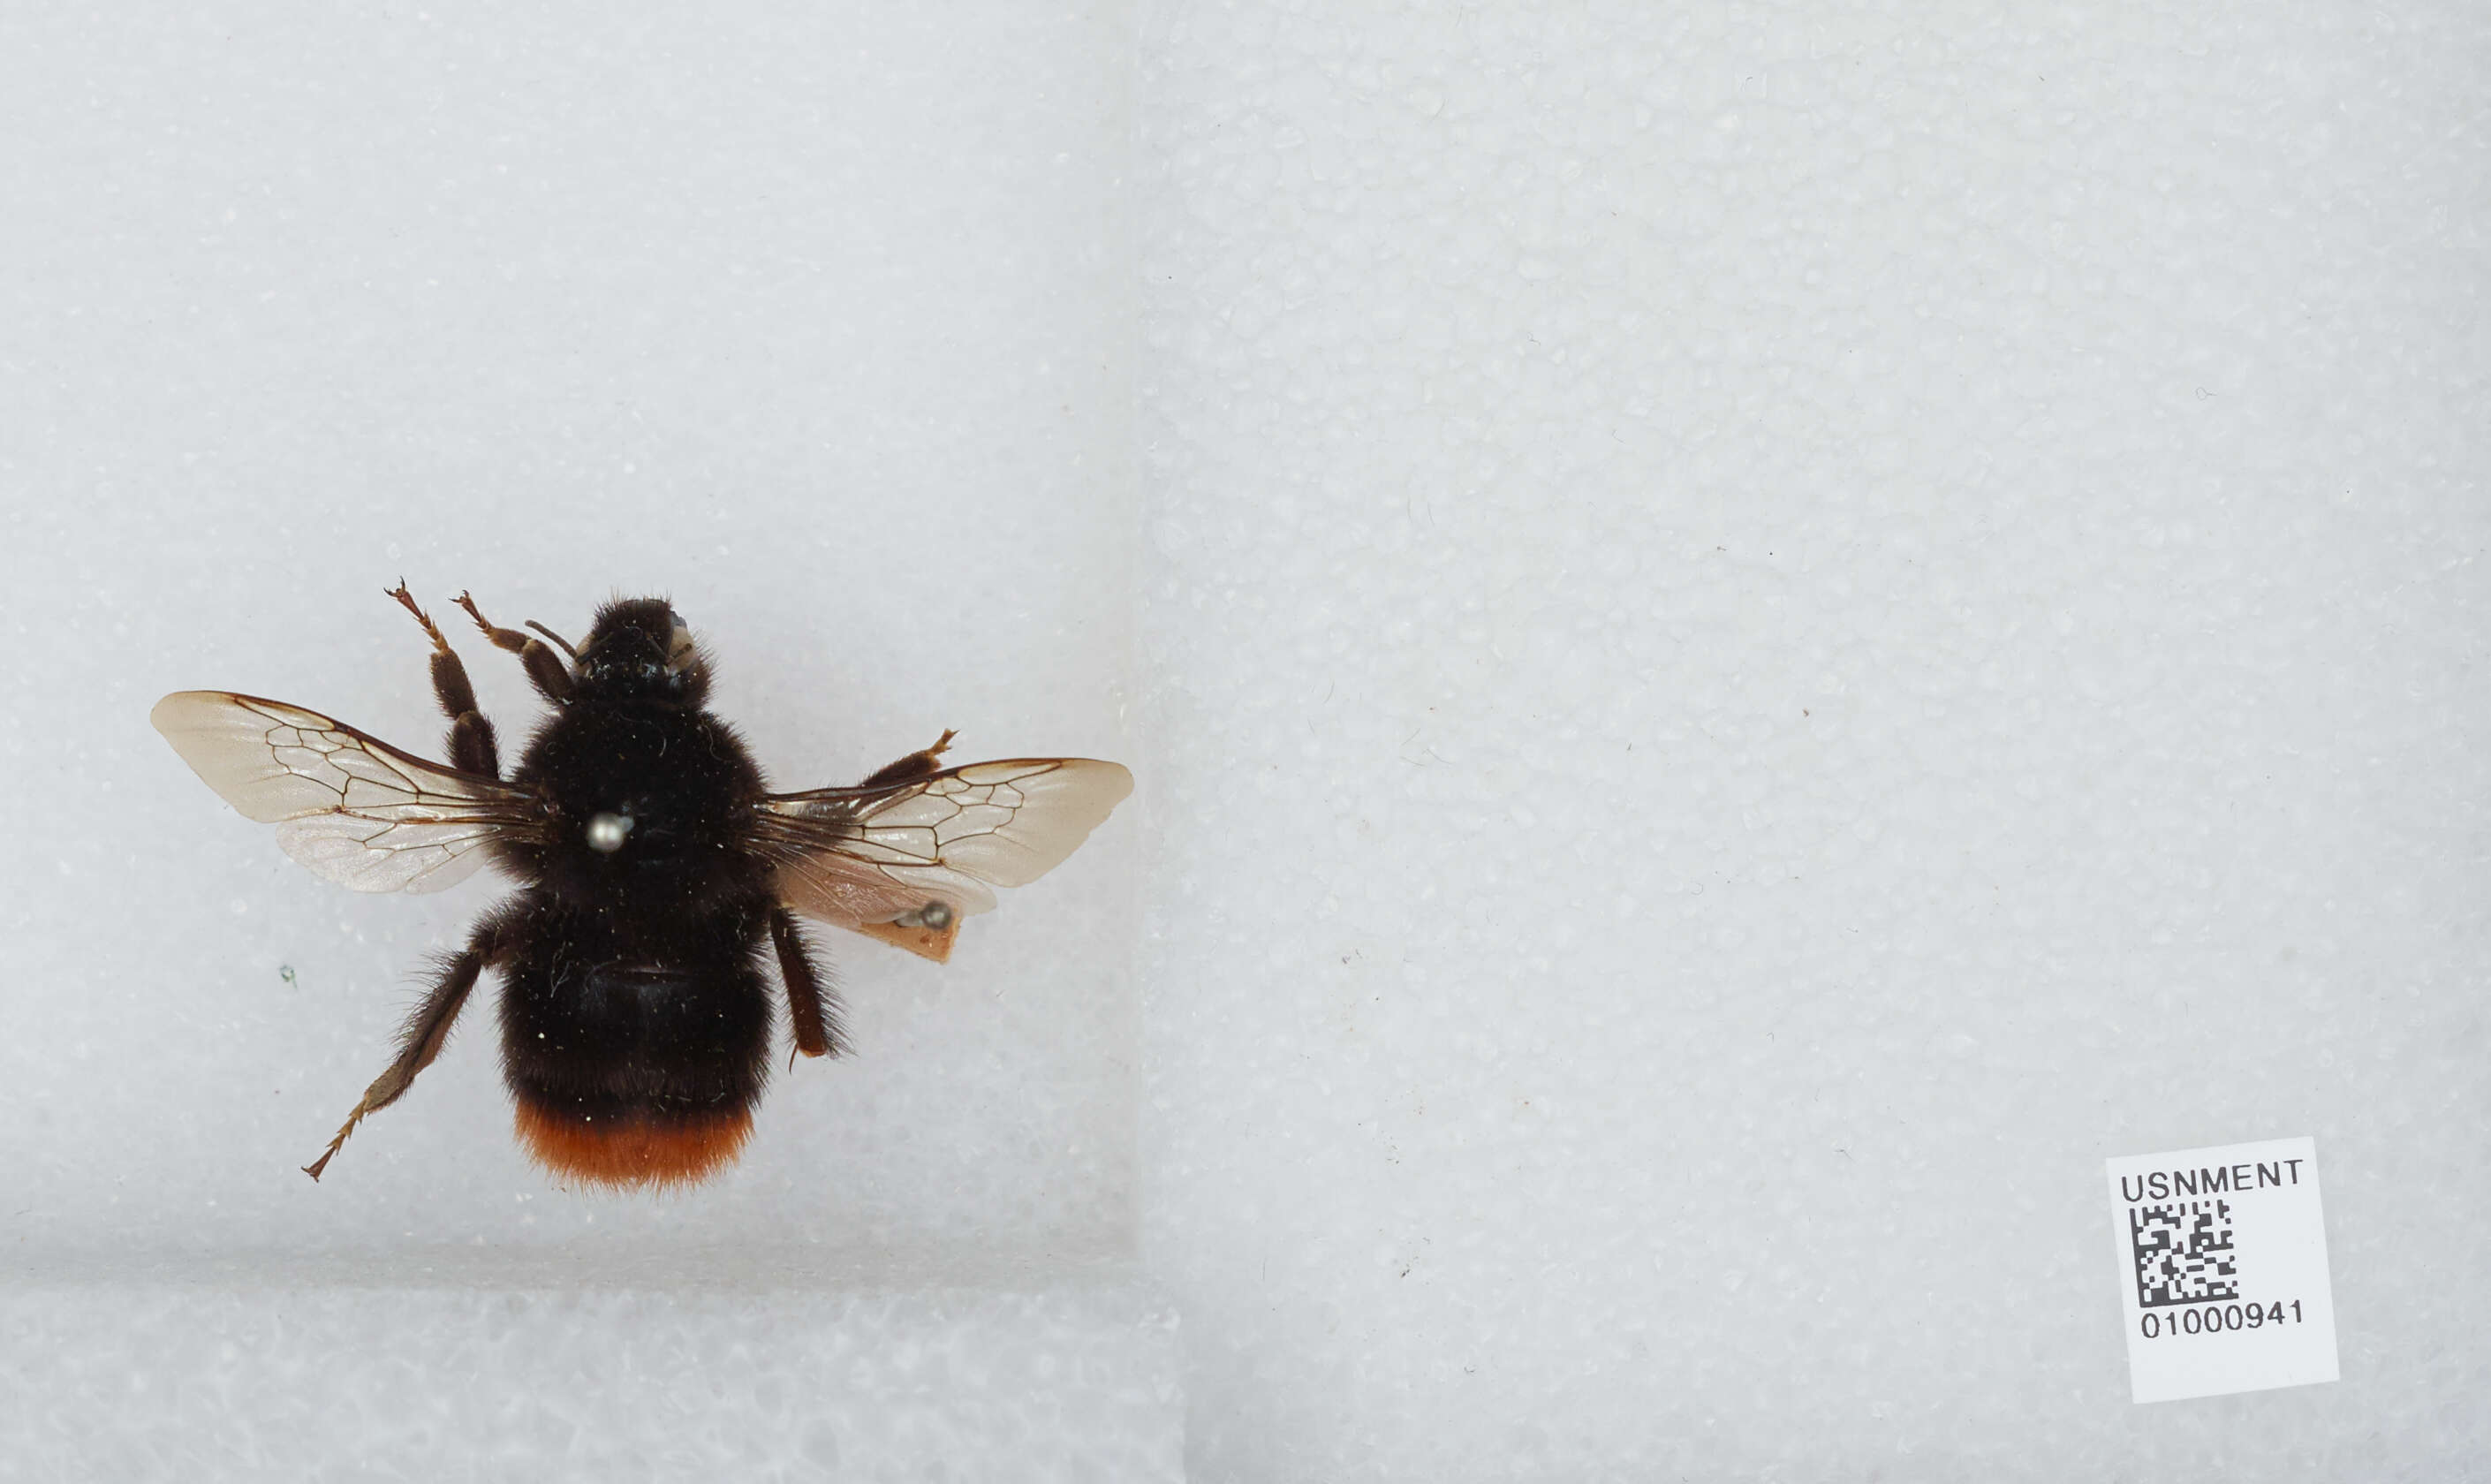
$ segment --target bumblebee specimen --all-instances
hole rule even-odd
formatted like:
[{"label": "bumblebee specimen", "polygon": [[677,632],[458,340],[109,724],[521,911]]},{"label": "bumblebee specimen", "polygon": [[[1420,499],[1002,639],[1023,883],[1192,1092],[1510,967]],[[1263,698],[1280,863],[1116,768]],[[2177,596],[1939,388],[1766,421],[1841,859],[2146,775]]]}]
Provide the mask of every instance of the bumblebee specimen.
[{"label": "bumblebee specimen", "polygon": [[952,734],[850,786],[774,795],[736,732],[705,709],[710,665],[668,602],[651,597],[607,603],[579,649],[531,621],[539,637],[490,625],[465,594],[457,599],[494,646],[515,654],[552,711],[507,777],[461,661],[402,584],[391,593],[429,636],[433,689],[451,720],[445,768],[302,707],[223,691],[178,691],[157,704],[150,719],[190,768],[248,819],[276,825],[279,848],[320,876],[361,891],[436,891],[492,860],[522,887],[483,917],[403,1027],[396,1055],[307,1172],[315,1179],[363,1118],[396,1101],[437,1055],[483,971],[500,971],[502,1059],[522,1148],[554,1175],[624,1187],[702,1180],[738,1157],[768,1075],[773,998],[762,960],[775,955],[796,1049],[815,1058],[842,1050],[837,1007],[795,917],[801,915],[945,961],[962,917],[993,908],[989,886],[1021,886],[1059,864],[1131,789],[1130,773],[1117,763],[1050,757],[941,767]]}]

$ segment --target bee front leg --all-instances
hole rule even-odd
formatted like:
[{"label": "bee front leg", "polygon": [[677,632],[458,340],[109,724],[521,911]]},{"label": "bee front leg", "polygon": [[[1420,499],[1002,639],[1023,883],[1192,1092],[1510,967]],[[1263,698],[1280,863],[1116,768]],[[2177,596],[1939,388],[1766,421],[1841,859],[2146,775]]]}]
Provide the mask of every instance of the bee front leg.
[{"label": "bee front leg", "polygon": [[[571,699],[573,688],[572,672],[564,659],[537,638],[521,631],[498,627],[485,619],[468,594],[462,592],[457,600],[492,644],[501,650],[518,655],[531,683],[549,701],[562,705]],[[546,629],[544,634],[569,651],[570,645]]]},{"label": "bee front leg", "polygon": [[478,709],[472,686],[462,662],[426,614],[419,607],[402,580],[390,594],[418,621],[434,646],[431,661],[431,676],[438,703],[453,721],[447,742],[447,754],[454,767],[496,778],[500,777],[495,730]]},{"label": "bee front leg", "polygon": [[495,961],[505,945],[505,933],[499,914],[476,927],[465,949],[448,961],[435,983],[400,1030],[398,1057],[370,1085],[320,1157],[304,1169],[315,1181],[364,1117],[393,1103],[404,1094],[417,1075],[436,1059],[482,971]]}]

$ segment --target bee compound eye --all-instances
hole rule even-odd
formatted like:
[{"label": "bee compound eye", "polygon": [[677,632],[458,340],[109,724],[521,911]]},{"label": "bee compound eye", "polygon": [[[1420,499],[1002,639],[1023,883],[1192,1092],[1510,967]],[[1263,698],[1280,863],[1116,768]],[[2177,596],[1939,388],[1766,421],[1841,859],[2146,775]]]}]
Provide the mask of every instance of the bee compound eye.
[{"label": "bee compound eye", "polygon": [[630,816],[611,812],[601,812],[592,816],[587,823],[585,830],[586,843],[597,852],[609,854],[621,850],[635,822]]}]

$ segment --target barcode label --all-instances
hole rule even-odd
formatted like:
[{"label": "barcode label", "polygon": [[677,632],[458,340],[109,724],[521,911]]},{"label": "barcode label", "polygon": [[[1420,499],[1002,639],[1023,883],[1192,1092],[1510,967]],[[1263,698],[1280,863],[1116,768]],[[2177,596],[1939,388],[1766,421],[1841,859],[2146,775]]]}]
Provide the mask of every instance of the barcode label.
[{"label": "barcode label", "polygon": [[2334,1381],[2339,1373],[2313,1140],[2305,1138],[2117,1158],[2106,1162],[2122,1266],[2132,1398],[2139,1403]]},{"label": "barcode label", "polygon": [[2230,1202],[2213,1200],[2135,1207],[2127,1212],[2140,1308],[2240,1297]]}]

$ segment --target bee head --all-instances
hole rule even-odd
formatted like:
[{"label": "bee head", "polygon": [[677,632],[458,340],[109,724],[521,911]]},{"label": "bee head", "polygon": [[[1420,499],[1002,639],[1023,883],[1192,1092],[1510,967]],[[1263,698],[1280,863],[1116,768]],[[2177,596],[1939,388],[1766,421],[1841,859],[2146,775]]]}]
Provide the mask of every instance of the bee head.
[{"label": "bee head", "polygon": [[697,705],[705,699],[709,678],[708,664],[684,622],[663,598],[620,599],[601,608],[592,630],[579,652],[576,673],[583,693],[602,699],[656,699]]}]

